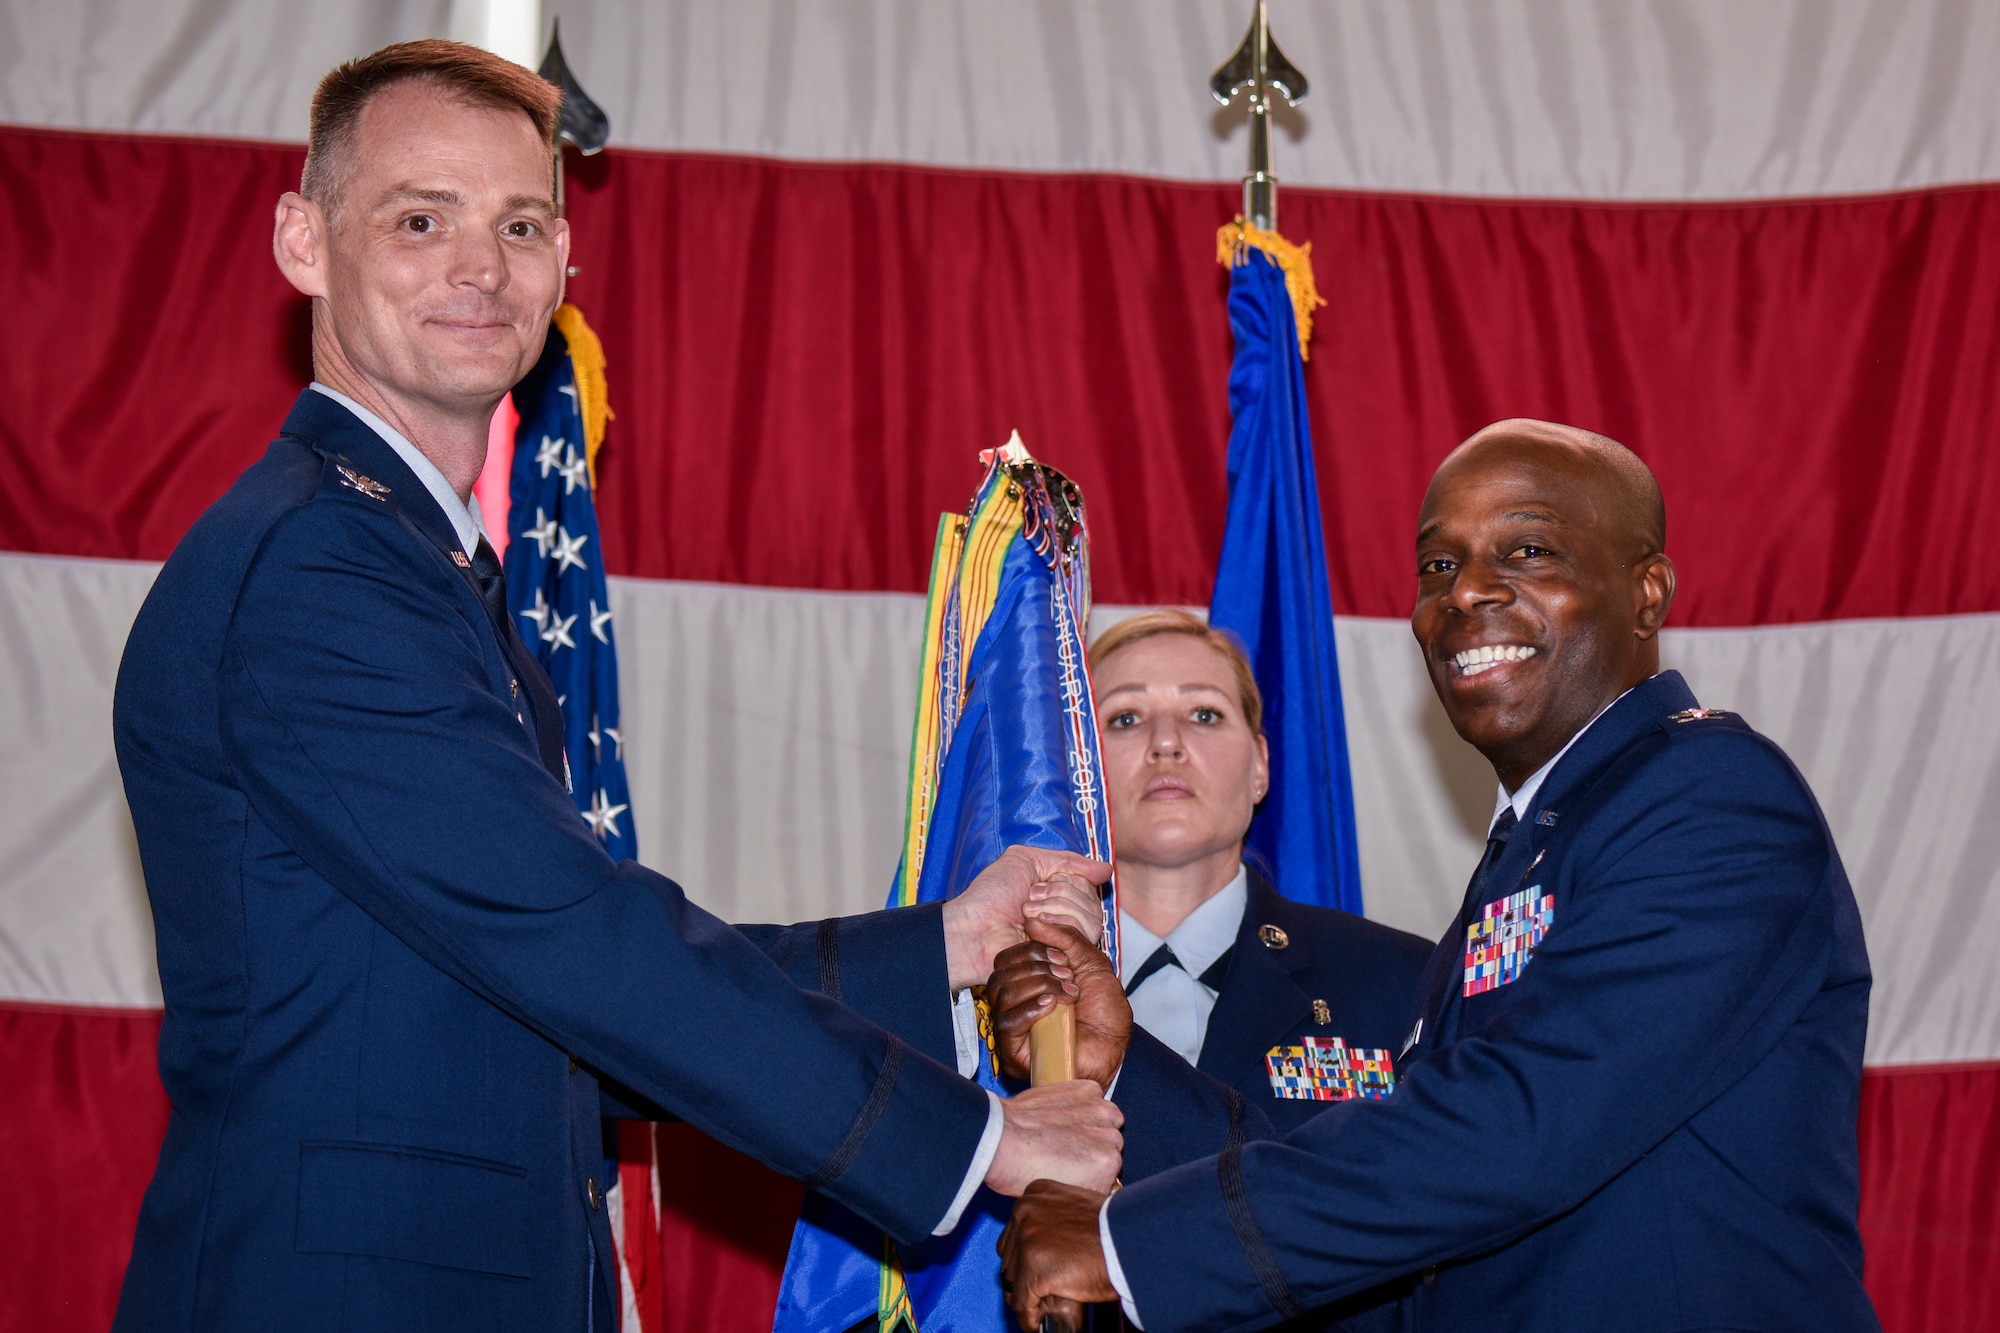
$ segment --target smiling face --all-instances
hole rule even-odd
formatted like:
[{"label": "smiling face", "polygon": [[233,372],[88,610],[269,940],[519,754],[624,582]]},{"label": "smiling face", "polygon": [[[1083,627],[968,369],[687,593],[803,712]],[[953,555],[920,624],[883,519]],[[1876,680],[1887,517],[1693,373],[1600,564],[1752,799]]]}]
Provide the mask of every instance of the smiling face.
[{"label": "smiling face", "polygon": [[568,250],[567,224],[554,217],[550,155],[525,112],[461,103],[419,79],[391,85],[366,103],[344,155],[351,161],[326,227],[325,264],[299,286],[315,297],[315,354],[344,365],[391,401],[448,414],[492,404],[532,368],[561,295]]},{"label": "smiling face", "polygon": [[1249,728],[1231,664],[1222,652],[1190,634],[1160,633],[1119,646],[1093,668],[1107,794],[1110,800],[1119,864],[1174,870],[1208,858],[1232,863],[1239,853],[1255,807],[1269,785],[1265,740]]},{"label": "smiling face", "polygon": [[1675,573],[1665,554],[1657,488],[1639,460],[1612,442],[1573,428],[1534,422],[1503,422],[1474,436],[1442,464],[1424,500],[1417,543],[1418,595],[1411,622],[1437,693],[1457,732],[1486,756],[1510,791],[1531,775],[1618,695],[1658,671],[1657,632],[1671,600]]}]

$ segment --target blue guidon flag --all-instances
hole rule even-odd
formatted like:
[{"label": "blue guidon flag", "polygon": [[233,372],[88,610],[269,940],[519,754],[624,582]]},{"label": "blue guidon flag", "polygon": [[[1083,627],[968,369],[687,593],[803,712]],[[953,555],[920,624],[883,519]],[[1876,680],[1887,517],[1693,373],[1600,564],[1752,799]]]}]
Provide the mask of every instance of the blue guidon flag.
[{"label": "blue guidon flag", "polygon": [[512,394],[520,417],[512,470],[505,573],[509,608],[525,641],[532,645],[562,704],[573,800],[613,859],[636,859],[636,842],[625,771],[614,635],[594,497],[594,462],[608,416],[601,346],[574,306],[558,309],[541,359]]},{"label": "blue guidon flag", "polygon": [[1324,304],[1314,286],[1309,245],[1295,245],[1238,219],[1220,229],[1217,258],[1230,270],[1229,314],[1236,347],[1228,387],[1233,426],[1228,449],[1229,508],[1210,610],[1210,623],[1240,638],[1263,696],[1272,785],[1249,830],[1245,856],[1269,874],[1277,890],[1293,900],[1360,913],[1363,908],[1355,821],[1325,544],[1306,409],[1303,370],[1314,308]]},{"label": "blue guidon flag", "polygon": [[[1113,860],[1098,733],[1084,646],[1090,599],[1088,553],[1081,493],[1059,473],[1034,461],[1017,437],[984,457],[988,473],[967,512],[943,517],[935,547],[911,757],[904,853],[889,899],[891,908],[956,896],[1009,845],[1024,844]],[[996,1245],[1012,1203],[981,1188],[951,1234],[902,1249],[857,1216],[820,1195],[808,1195],[793,1238],[773,1323],[775,1333],[822,1333],[866,1322],[883,1333],[1005,1333],[1013,1327],[1003,1302]],[[1104,950],[1117,968],[1116,885],[1106,890]],[[1002,1096],[1013,1091],[995,1074],[990,1048],[976,1069],[977,1082]]]}]

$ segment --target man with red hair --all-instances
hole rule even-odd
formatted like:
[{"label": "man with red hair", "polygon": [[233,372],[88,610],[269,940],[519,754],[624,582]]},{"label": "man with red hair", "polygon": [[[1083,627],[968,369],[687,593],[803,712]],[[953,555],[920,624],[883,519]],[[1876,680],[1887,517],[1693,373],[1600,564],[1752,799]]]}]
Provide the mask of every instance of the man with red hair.
[{"label": "man with red hair", "polygon": [[1091,918],[1107,867],[1067,854],[1012,849],[952,903],[746,933],[708,917],[660,874],[607,856],[569,798],[558,699],[508,616],[502,572],[469,499],[496,404],[535,362],[562,291],[570,235],[553,202],[552,145],[560,94],[533,74],[469,46],[415,41],[335,69],[317,94],[303,189],[279,199],[273,247],[281,270],[312,302],[315,376],[267,453],[193,527],[165,564],[132,631],[118,679],[113,730],[154,914],[166,1011],[159,1060],[173,1115],[141,1213],[115,1326],[121,1330],[611,1329],[616,1319],[599,1116],[624,1104],[672,1113],[840,1200],[905,1242],[949,1228],[981,1182],[1008,1194],[1045,1175],[1108,1187],[1119,1165],[1118,1112],[1085,1080],[999,1101],[923,1051],[952,1052],[951,990],[981,983],[1027,917],[1079,899]]}]

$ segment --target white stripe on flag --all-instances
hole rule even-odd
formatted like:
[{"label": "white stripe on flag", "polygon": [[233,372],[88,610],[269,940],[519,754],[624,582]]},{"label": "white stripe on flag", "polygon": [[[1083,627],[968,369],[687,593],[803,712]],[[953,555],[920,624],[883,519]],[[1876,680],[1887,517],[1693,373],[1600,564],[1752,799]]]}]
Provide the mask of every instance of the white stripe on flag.
[{"label": "white stripe on flag", "polygon": [[[614,578],[634,808],[647,861],[685,883],[696,900],[729,919],[794,921],[878,907],[894,869],[923,604],[914,594],[838,594]],[[1738,711],[1789,749],[1825,806],[1863,910],[1876,979],[1868,1056],[1874,1065],[2000,1059],[2000,884],[2000,710],[1991,706],[2000,614],[1667,633],[1666,664],[1683,670],[1705,703]],[[148,564],[0,555],[0,638],[13,655],[0,680],[0,792],[0,999],[129,1006],[159,1004],[149,919],[110,744],[109,696],[125,633],[157,567]],[[1341,618],[1338,631],[1369,915],[1433,936],[1455,907],[1493,799],[1492,774],[1444,723],[1403,622]],[[1122,609],[1100,607],[1100,626]]]}]

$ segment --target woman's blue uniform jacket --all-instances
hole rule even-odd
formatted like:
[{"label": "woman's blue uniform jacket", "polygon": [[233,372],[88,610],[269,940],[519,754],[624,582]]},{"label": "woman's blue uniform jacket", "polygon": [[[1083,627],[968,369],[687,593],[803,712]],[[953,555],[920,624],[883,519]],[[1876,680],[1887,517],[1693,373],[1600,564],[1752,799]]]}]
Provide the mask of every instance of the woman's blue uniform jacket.
[{"label": "woman's blue uniform jacket", "polygon": [[[1419,981],[1433,946],[1423,938],[1338,910],[1284,899],[1253,866],[1248,874],[1245,910],[1222,975],[1196,1068],[1233,1094],[1226,1098],[1207,1097],[1173,1071],[1178,1055],[1138,1032],[1114,1095],[1127,1118],[1124,1179],[1128,1184],[1225,1147],[1233,1113],[1237,1139],[1271,1137],[1296,1130],[1333,1102],[1277,1095],[1265,1057],[1274,1049],[1299,1047],[1305,1038],[1340,1039],[1356,1054],[1384,1055],[1391,1066],[1420,1006]],[[1396,1327],[1391,1303],[1401,1286],[1365,1292],[1298,1321],[1299,1329],[1338,1327],[1356,1333]]]}]

